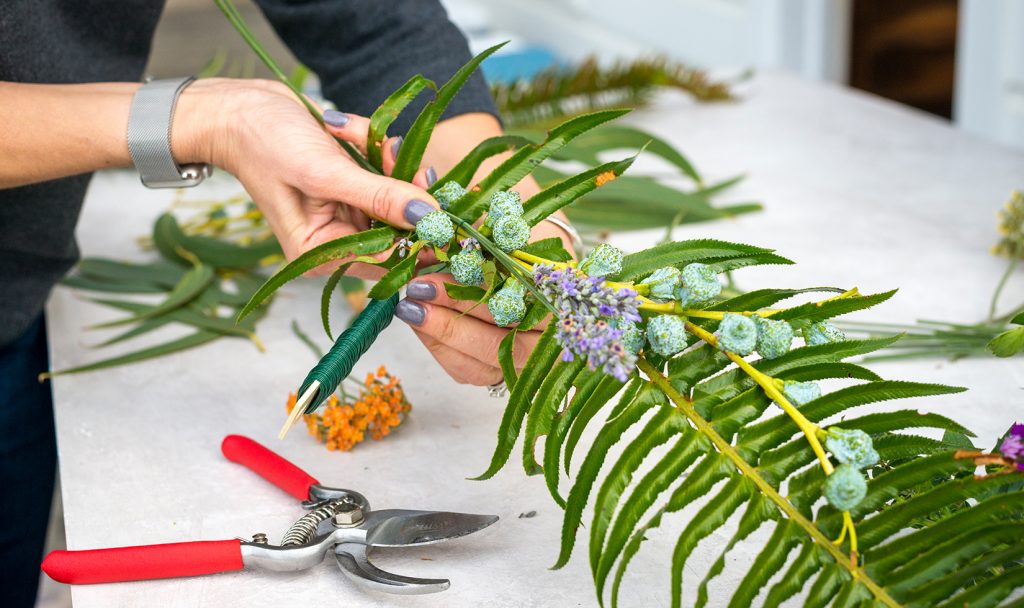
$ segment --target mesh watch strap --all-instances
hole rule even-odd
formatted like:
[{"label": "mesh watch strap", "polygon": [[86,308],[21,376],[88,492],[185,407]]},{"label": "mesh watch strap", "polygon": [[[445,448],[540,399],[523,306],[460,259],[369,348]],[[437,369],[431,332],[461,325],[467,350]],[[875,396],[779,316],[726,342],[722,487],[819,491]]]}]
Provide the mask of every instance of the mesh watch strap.
[{"label": "mesh watch strap", "polygon": [[170,136],[176,103],[181,91],[193,81],[194,77],[189,78],[149,81],[139,88],[133,97],[128,124],[127,142],[130,155],[144,185],[150,188],[174,188],[196,186],[212,173],[210,166],[205,164],[177,165],[171,153]]}]

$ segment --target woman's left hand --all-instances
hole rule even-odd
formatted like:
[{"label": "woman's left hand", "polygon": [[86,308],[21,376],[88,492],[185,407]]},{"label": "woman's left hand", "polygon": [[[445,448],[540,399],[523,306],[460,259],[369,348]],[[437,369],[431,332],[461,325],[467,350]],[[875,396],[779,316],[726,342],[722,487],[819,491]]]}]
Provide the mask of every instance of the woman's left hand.
[{"label": "woman's left hand", "polygon": [[[483,386],[496,384],[504,378],[498,363],[498,347],[510,330],[495,325],[486,305],[468,301],[453,300],[446,293],[444,283],[456,283],[451,275],[436,273],[415,278],[407,287],[406,298],[399,303],[395,315],[410,325],[415,333],[448,374],[459,383]],[[522,369],[540,337],[540,330],[521,332],[514,341],[513,358],[517,369]],[[572,250],[568,235],[560,228],[549,222],[542,222],[533,230],[533,240],[558,236],[566,241],[566,249]]]}]

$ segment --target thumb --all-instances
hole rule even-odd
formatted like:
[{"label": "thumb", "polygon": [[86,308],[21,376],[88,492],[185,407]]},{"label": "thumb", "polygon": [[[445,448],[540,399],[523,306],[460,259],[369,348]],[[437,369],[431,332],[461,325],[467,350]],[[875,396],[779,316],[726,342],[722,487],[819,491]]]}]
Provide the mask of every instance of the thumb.
[{"label": "thumb", "polygon": [[360,210],[370,217],[378,219],[398,228],[412,229],[422,217],[441,208],[435,199],[424,190],[410,183],[371,173],[360,168],[353,163],[346,163],[346,170],[337,177],[322,185],[314,195],[318,198],[342,202]]}]

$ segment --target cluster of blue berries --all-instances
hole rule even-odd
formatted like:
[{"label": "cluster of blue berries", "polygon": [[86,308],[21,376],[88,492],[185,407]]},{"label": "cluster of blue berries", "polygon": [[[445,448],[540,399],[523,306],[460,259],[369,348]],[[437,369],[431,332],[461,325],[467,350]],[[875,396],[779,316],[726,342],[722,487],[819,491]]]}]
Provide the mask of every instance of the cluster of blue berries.
[{"label": "cluster of blue berries", "polygon": [[525,288],[516,278],[508,278],[500,290],[488,299],[487,306],[497,326],[504,327],[520,322],[526,314],[525,293]]},{"label": "cluster of blue berries", "polygon": [[873,466],[879,462],[879,455],[873,446],[872,437],[863,431],[855,429],[850,430],[832,427],[826,431],[825,444],[836,460],[840,463],[824,483],[824,491],[826,498],[831,505],[842,511],[848,511],[858,505],[867,494],[867,481],[862,470]]},{"label": "cluster of blue berries", "polygon": [[472,238],[467,238],[460,243],[462,250],[449,258],[449,269],[456,281],[461,284],[474,286],[481,285],[485,280],[483,267],[485,259],[476,240]]},{"label": "cluster of blue berries", "polygon": [[719,345],[722,350],[742,356],[748,355],[756,350],[763,358],[772,359],[782,356],[789,351],[794,335],[793,329],[787,322],[759,317],[755,315],[750,316],[734,313],[726,313],[719,326]]},{"label": "cluster of blue berries", "polygon": [[677,268],[671,266],[658,269],[639,283],[649,286],[649,297],[653,300],[661,302],[676,300],[684,307],[695,304],[705,303],[715,298],[721,293],[722,287],[714,270],[705,264],[693,263],[684,267],[681,271]]},{"label": "cluster of blue berries", "polygon": [[496,192],[491,199],[488,213],[484,224],[491,228],[493,241],[502,251],[509,252],[522,248],[528,242],[530,234],[530,227],[523,217],[524,212],[519,193],[514,191]]},{"label": "cluster of blue berries", "polygon": [[582,259],[579,265],[579,270],[593,278],[602,278],[617,274],[622,270],[623,258],[623,253],[618,249],[603,242]]}]

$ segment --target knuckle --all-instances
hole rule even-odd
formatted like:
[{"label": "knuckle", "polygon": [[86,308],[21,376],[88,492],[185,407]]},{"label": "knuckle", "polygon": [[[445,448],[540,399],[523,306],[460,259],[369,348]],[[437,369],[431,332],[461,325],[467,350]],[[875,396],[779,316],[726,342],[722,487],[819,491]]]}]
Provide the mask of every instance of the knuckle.
[{"label": "knuckle", "polygon": [[387,184],[379,184],[373,191],[369,201],[370,211],[377,218],[385,219],[389,217],[392,198],[394,197],[394,188]]},{"label": "knuckle", "polygon": [[458,336],[458,327],[457,318],[450,317],[442,321],[439,331],[439,339],[442,343],[449,344],[454,343]]}]

